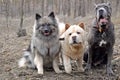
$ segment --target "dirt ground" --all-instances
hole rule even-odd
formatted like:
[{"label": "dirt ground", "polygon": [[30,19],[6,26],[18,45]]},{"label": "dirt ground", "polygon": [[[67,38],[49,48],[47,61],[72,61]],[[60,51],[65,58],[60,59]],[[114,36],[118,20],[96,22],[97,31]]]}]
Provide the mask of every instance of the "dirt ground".
[{"label": "dirt ground", "polygon": [[[116,41],[114,48],[113,61],[112,60],[113,67],[113,71],[114,71],[116,75],[111,77],[108,77],[106,74],[106,68],[94,69],[89,73],[82,73],[74,72],[70,75],[69,75],[65,73],[61,74],[57,74],[53,71],[45,71],[44,75],[42,76],[41,76],[37,74],[37,70],[30,69],[26,68],[18,68],[17,62],[21,57],[23,53],[23,49],[26,49],[29,43],[31,37],[32,31],[32,26],[34,22],[33,18],[25,18],[24,22],[24,26],[27,30],[27,36],[18,38],[16,35],[17,29],[17,28],[19,25],[19,20],[17,19],[13,19],[9,18],[9,27],[6,27],[6,20],[4,18],[0,20],[0,80],[120,80],[120,18],[116,17],[111,21],[113,21],[115,25],[115,29]],[[87,25],[91,22],[92,18],[81,18],[83,19],[78,20],[80,19],[73,20],[78,22],[80,21],[85,22],[85,25]]]}]

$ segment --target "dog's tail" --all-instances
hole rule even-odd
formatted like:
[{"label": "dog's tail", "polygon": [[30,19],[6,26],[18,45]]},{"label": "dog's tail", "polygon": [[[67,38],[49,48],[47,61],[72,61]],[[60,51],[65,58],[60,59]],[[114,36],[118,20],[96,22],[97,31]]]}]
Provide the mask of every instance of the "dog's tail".
[{"label": "dog's tail", "polygon": [[34,68],[35,70],[35,65],[33,61],[33,58],[31,54],[31,46],[29,45],[28,49],[24,51],[24,54],[22,58],[18,61],[18,65],[19,67],[23,67]]}]

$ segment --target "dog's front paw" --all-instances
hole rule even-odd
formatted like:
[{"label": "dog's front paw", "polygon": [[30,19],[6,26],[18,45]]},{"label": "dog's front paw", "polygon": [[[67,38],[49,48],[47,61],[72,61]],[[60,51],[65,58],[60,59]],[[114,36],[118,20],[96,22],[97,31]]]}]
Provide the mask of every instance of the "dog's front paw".
[{"label": "dog's front paw", "polygon": [[91,64],[87,64],[85,68],[85,72],[90,70],[91,68]]},{"label": "dog's front paw", "polygon": [[71,68],[67,68],[66,70],[65,68],[65,72],[68,74],[71,74],[72,70]]},{"label": "dog's front paw", "polygon": [[59,70],[54,72],[58,73],[56,74],[63,73],[63,71],[61,70]]},{"label": "dog's front paw", "polygon": [[111,68],[107,68],[107,75],[110,76],[114,76],[115,75],[112,69]]},{"label": "dog's front paw", "polygon": [[83,72],[86,71],[82,68],[79,68],[78,70],[79,72]]},{"label": "dog's front paw", "polygon": [[43,72],[38,72],[38,74],[43,75]]},{"label": "dog's front paw", "polygon": [[43,73],[44,75],[43,70],[38,70],[38,74],[43,75]]}]

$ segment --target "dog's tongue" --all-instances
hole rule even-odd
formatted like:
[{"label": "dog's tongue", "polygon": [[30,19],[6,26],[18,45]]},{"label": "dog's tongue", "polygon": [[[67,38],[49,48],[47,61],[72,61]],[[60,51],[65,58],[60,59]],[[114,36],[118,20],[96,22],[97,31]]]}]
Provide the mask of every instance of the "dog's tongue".
[{"label": "dog's tongue", "polygon": [[48,36],[50,34],[48,33],[44,33],[45,36]]},{"label": "dog's tongue", "polygon": [[104,22],[105,23],[109,22],[108,21],[107,19],[103,18],[104,19],[100,19],[100,23]]}]

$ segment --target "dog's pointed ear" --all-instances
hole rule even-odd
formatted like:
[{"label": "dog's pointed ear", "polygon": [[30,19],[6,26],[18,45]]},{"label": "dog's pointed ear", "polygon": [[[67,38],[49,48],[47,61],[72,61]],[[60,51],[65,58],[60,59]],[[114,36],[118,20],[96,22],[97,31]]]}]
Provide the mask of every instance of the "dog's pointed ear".
[{"label": "dog's pointed ear", "polygon": [[37,20],[39,20],[41,17],[37,12],[35,18]]},{"label": "dog's pointed ear", "polygon": [[54,12],[51,12],[48,16],[48,17],[55,18],[55,16]]},{"label": "dog's pointed ear", "polygon": [[65,30],[66,30],[71,26],[69,24],[65,24]]},{"label": "dog's pointed ear", "polygon": [[84,23],[80,23],[79,25],[83,30],[84,28]]},{"label": "dog's pointed ear", "polygon": [[64,38],[59,38],[60,41],[64,41],[66,39]]}]

